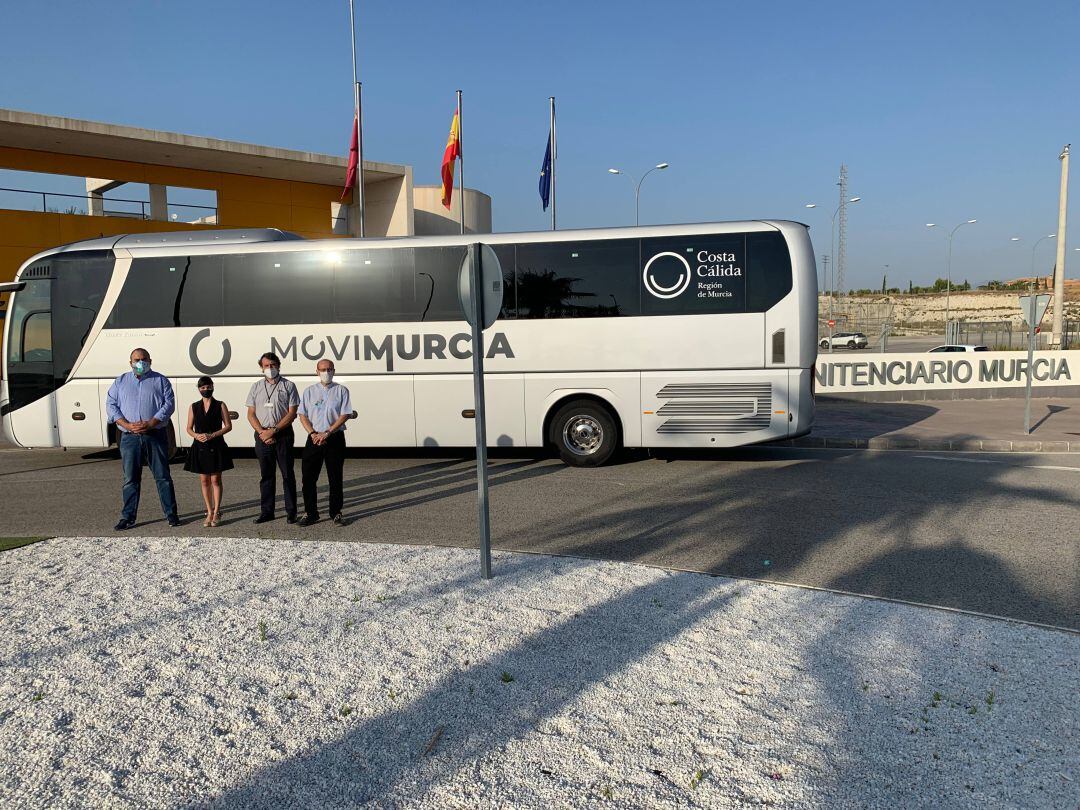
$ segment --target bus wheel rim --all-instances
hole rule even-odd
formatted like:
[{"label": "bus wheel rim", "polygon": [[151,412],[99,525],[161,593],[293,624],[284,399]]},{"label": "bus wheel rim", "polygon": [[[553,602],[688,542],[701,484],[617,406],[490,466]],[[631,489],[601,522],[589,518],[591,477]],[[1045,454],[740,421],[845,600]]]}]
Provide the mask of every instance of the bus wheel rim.
[{"label": "bus wheel rim", "polygon": [[575,455],[588,456],[596,453],[603,444],[604,436],[603,428],[597,420],[590,416],[584,415],[579,415],[571,418],[565,423],[563,431],[563,441],[566,448]]}]

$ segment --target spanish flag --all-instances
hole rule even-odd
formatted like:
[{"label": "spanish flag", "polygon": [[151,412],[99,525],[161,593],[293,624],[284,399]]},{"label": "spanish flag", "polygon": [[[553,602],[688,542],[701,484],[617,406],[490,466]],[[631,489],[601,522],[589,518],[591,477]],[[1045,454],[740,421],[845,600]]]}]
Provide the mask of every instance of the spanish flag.
[{"label": "spanish flag", "polygon": [[455,160],[461,156],[460,127],[460,109],[456,109],[452,121],[449,135],[442,162],[441,170],[443,191],[442,196],[442,203],[447,209],[451,209],[451,202],[454,182]]}]

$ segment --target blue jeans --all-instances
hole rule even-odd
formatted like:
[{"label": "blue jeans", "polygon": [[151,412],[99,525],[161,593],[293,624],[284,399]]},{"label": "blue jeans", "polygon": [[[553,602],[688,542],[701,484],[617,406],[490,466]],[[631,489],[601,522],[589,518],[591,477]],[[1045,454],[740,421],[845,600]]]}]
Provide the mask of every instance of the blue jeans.
[{"label": "blue jeans", "polygon": [[167,519],[176,519],[177,507],[173,483],[168,464],[166,430],[155,430],[144,434],[121,433],[120,448],[124,477],[122,518],[135,522],[139,505],[143,464],[148,462],[154,477],[163,511]]}]

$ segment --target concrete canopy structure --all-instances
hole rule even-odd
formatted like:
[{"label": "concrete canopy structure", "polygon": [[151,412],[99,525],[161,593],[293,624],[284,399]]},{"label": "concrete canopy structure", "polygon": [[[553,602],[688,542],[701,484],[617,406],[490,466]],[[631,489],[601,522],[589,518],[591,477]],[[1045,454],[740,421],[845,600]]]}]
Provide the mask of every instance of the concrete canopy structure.
[{"label": "concrete canopy structure", "polygon": [[[278,228],[309,238],[358,235],[359,217],[353,205],[339,203],[347,166],[347,158],[204,137],[0,109],[0,169],[83,178],[86,194],[56,194],[42,188],[23,188],[0,196],[0,281],[11,280],[21,262],[36,252],[57,245],[105,235],[200,228]],[[364,160],[366,232],[370,237],[405,236],[417,234],[412,168],[405,165]],[[136,211],[109,211],[109,201],[119,196],[126,184],[146,184],[145,201]],[[479,195],[475,217],[467,207],[469,231],[490,232],[490,197],[470,190],[470,196]],[[169,188],[213,193],[214,206],[198,206],[170,201]]]}]

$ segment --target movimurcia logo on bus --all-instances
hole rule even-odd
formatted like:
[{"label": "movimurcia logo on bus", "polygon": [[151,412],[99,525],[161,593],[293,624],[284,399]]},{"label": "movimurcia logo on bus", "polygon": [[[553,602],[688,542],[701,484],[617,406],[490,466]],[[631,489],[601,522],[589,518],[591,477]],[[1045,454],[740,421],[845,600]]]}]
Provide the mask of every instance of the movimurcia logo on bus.
[{"label": "movimurcia logo on bus", "polygon": [[210,336],[211,332],[210,328],[203,328],[194,334],[189,345],[189,358],[193,366],[203,374],[214,375],[221,373],[228,365],[231,359],[231,344],[227,337],[222,342],[222,360],[216,364],[208,364],[201,361],[198,355],[198,346],[205,339]]}]

